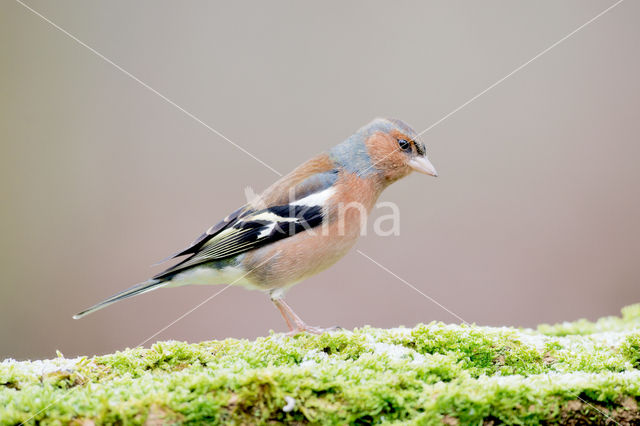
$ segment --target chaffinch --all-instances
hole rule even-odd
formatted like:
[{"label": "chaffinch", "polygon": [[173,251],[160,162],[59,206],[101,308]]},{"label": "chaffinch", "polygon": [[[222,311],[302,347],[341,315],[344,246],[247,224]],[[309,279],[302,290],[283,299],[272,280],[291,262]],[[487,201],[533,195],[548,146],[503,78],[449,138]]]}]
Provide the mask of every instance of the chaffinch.
[{"label": "chaffinch", "polygon": [[305,331],[319,334],[323,330],[304,323],[282,299],[288,288],[331,266],[349,251],[361,233],[362,215],[370,212],[382,191],[392,183],[416,171],[437,177],[437,172],[427,158],[424,145],[416,140],[417,135],[405,122],[393,119],[375,119],[340,144],[304,163],[269,187],[260,196],[234,212],[199,236],[191,245],[165,260],[186,256],[183,260],[148,280],[121,292],[74,316],[78,319],[120,300],[160,288],[194,284],[229,284],[240,285],[267,292],[288,325],[291,334]]}]

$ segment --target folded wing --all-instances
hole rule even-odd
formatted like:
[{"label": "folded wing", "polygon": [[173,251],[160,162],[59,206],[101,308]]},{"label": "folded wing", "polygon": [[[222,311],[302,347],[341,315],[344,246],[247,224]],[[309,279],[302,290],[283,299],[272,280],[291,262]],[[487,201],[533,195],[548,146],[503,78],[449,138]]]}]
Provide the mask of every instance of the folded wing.
[{"label": "folded wing", "polygon": [[254,211],[251,206],[246,206],[233,213],[203,234],[187,248],[178,253],[174,257],[190,254],[190,257],[157,275],[152,278],[157,279],[168,278],[176,273],[200,264],[232,257],[314,228],[321,225],[326,218],[329,211],[329,201],[335,190],[333,185],[337,178],[337,172],[330,171],[315,174],[296,186],[288,203],[265,207]]}]

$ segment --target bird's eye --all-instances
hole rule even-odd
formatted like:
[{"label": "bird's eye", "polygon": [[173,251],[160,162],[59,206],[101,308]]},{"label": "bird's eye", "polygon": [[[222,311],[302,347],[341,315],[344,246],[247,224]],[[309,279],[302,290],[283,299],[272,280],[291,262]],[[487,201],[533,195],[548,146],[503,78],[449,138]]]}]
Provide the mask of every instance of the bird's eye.
[{"label": "bird's eye", "polygon": [[398,139],[398,144],[401,149],[407,151],[405,150],[409,150],[411,147],[411,145],[407,140],[403,139]]}]

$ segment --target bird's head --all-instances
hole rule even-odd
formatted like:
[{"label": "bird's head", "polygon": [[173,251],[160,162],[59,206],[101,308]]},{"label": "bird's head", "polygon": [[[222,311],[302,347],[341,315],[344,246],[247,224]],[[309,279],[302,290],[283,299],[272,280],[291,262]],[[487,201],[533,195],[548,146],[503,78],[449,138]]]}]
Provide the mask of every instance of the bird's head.
[{"label": "bird's head", "polygon": [[333,148],[330,153],[333,160],[346,169],[363,177],[367,177],[375,175],[381,177],[387,183],[391,183],[415,171],[437,177],[437,172],[427,157],[424,144],[418,141],[416,132],[404,122],[399,120],[378,118],[363,127],[343,143]]}]

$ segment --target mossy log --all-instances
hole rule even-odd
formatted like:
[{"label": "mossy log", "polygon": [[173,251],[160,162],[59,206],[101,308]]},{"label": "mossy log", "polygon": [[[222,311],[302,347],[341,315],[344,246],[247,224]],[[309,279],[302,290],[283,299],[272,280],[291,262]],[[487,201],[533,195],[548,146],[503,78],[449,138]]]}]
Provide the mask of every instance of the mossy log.
[{"label": "mossy log", "polygon": [[573,424],[640,424],[640,304],[622,310],[622,317],[609,317],[598,320],[539,326],[537,330],[434,323],[408,328],[383,329],[369,328],[293,337],[275,334],[252,341],[231,339],[190,344],[172,341],[155,343],[150,349],[139,348],[91,358],[65,359],[61,354],[56,359],[41,361],[17,361],[9,359],[0,363],[0,425],[30,424],[50,425],[65,424],[268,424],[272,423],[355,424],[529,424],[550,423]]}]

